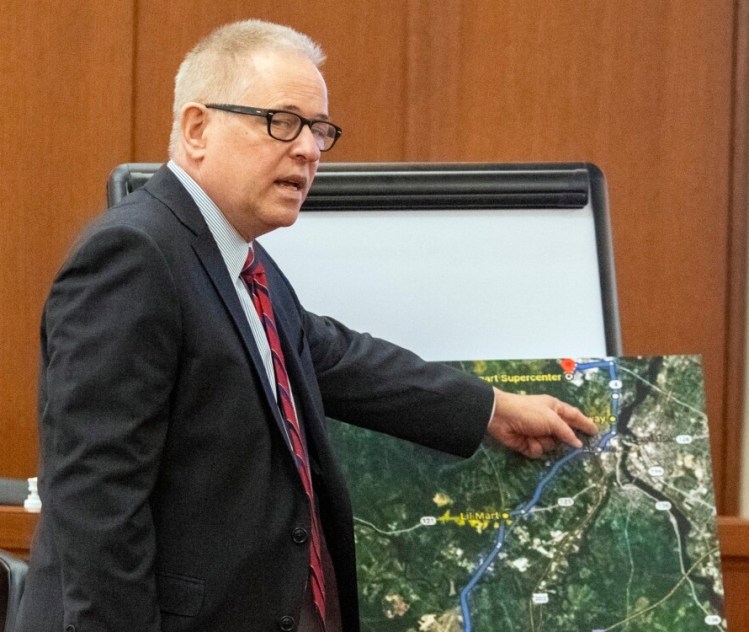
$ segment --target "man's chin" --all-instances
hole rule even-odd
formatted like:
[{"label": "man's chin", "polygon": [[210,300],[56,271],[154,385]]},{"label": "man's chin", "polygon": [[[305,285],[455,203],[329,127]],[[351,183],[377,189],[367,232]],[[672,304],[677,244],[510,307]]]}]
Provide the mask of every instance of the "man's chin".
[{"label": "man's chin", "polygon": [[280,209],[275,212],[263,222],[263,230],[261,234],[266,234],[275,230],[290,227],[296,222],[299,216],[300,210],[299,208],[293,209]]}]

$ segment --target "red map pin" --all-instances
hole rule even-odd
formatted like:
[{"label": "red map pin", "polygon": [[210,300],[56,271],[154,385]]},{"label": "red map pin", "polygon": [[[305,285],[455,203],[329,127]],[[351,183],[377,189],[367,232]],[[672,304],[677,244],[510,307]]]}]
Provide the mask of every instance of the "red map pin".
[{"label": "red map pin", "polygon": [[574,359],[568,358],[560,360],[560,364],[565,373],[570,374],[574,372],[577,363]]}]

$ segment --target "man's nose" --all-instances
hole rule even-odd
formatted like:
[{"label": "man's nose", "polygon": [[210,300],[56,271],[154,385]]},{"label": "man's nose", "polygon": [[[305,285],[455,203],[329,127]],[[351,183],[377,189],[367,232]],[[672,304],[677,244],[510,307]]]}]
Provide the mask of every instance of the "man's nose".
[{"label": "man's nose", "polygon": [[317,139],[313,133],[309,124],[304,124],[299,136],[294,141],[297,148],[297,155],[303,156],[310,161],[317,161],[320,159],[321,151]]}]

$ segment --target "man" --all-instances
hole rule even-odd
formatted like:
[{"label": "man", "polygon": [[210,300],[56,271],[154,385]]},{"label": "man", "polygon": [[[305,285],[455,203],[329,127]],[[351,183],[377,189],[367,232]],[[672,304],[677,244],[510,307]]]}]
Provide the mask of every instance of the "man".
[{"label": "man", "polygon": [[43,318],[40,399],[43,512],[33,548],[18,632],[217,631],[304,630],[357,631],[358,623],[351,509],[325,433],[325,414],[460,455],[470,455],[486,435],[529,456],[537,457],[560,441],[581,445],[573,429],[594,433],[596,426],[576,409],[548,396],[526,397],[502,393],[482,381],[442,366],[427,364],[409,352],[305,311],[279,269],[255,239],[272,230],[293,224],[314,177],[322,151],[332,148],[341,131],[329,121],[326,85],[319,71],[323,53],[305,36],[276,25],[250,20],[221,28],[189,53],[177,74],[170,160],[150,181],[86,230],[53,284]]}]

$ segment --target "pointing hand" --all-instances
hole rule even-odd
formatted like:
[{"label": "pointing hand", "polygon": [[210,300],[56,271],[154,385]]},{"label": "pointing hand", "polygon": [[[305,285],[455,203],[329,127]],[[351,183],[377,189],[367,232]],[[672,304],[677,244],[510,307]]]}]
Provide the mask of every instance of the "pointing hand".
[{"label": "pointing hand", "polygon": [[487,431],[492,439],[530,458],[537,458],[555,447],[560,441],[577,448],[582,447],[582,443],[575,433],[575,428],[592,436],[598,432],[597,426],[577,408],[549,395],[519,395],[505,392],[495,388],[495,409]]}]

